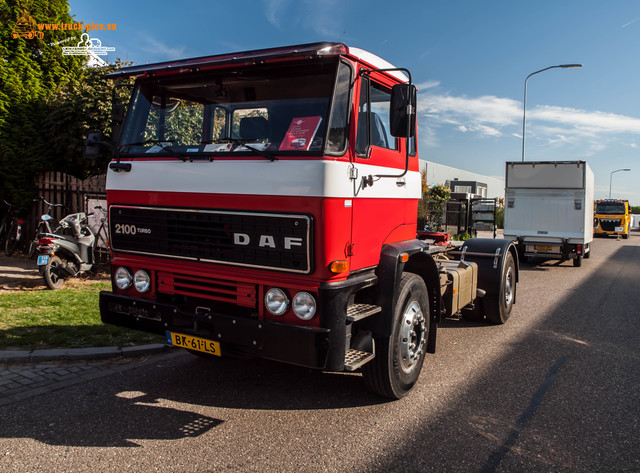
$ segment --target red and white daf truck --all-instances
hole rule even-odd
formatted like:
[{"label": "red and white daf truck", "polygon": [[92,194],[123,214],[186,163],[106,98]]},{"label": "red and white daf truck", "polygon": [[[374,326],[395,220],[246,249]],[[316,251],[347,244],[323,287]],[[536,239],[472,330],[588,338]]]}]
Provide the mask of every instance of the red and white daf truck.
[{"label": "red and white daf truck", "polygon": [[[457,247],[436,246],[416,238],[417,206],[421,190],[416,134],[416,92],[407,70],[398,69],[373,54],[338,43],[316,43],[129,67],[108,75],[112,79],[135,77],[135,87],[122,124],[124,107],[114,106],[116,153],[109,166],[107,180],[113,291],[99,294],[103,322],[166,335],[169,344],[214,356],[259,357],[326,371],[362,371],[366,386],[385,397],[402,398],[418,380],[425,354],[435,351],[437,327],[442,317],[463,315],[496,323],[506,322],[515,300],[519,261],[512,241],[474,238]],[[86,141],[86,157],[96,156],[102,144],[100,132],[91,132]]]}]

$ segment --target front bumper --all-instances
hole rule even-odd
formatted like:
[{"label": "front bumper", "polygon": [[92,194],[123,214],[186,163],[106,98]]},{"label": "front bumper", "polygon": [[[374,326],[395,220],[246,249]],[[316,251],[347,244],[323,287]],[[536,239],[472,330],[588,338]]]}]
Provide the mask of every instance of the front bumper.
[{"label": "front bumper", "polygon": [[222,354],[231,353],[268,359],[316,369],[326,369],[329,350],[331,330],[323,328],[294,326],[280,323],[213,313],[197,314],[182,312],[175,306],[122,296],[104,291],[100,293],[100,309],[102,322],[153,333],[163,334],[168,331],[190,335],[220,342],[222,347]]}]

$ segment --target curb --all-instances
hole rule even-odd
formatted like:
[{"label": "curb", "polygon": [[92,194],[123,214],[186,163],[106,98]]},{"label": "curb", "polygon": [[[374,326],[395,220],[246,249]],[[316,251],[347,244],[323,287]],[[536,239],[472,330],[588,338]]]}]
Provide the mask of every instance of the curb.
[{"label": "curb", "polygon": [[79,348],[28,350],[24,350],[6,351],[0,350],[0,363],[7,363],[5,364],[69,360],[87,360],[104,359],[120,357],[131,357],[161,353],[174,348],[164,344],[149,344],[147,345],[135,346],[119,348],[114,346],[108,347]]}]

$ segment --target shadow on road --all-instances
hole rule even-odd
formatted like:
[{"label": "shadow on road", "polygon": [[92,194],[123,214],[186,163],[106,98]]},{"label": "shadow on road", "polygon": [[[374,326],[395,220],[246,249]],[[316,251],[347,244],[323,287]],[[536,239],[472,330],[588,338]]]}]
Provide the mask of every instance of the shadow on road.
[{"label": "shadow on road", "polygon": [[[457,396],[448,400],[448,410],[423,423],[421,427],[379,461],[379,471],[415,471],[427,469],[466,471],[544,471],[551,470],[610,471],[635,470],[639,468],[640,448],[635,440],[640,419],[640,343],[640,246],[623,245],[609,256],[596,261],[601,263],[574,292],[558,294],[551,283],[547,293],[523,295],[519,288],[518,313],[521,318],[538,299],[553,296],[560,303],[541,318],[528,335],[506,349],[505,353]],[[585,269],[567,267],[567,274]]]},{"label": "shadow on road", "polygon": [[[528,333],[509,344],[497,346],[490,369],[480,370],[472,381],[449,393],[444,411],[420,418],[421,406],[414,404],[431,387],[428,369],[415,392],[397,403],[421,419],[419,428],[404,432],[376,455],[375,471],[530,471],[574,469],[581,470],[637,470],[640,451],[636,439],[640,408],[638,403],[640,371],[640,291],[640,246],[627,245],[618,247],[609,257],[589,261],[601,264],[580,282],[580,290],[559,294],[552,281],[544,291],[529,294],[519,289],[517,310],[509,324],[517,323],[542,298],[551,297],[558,302],[551,311],[539,317]],[[149,359],[146,365],[0,409],[0,438],[32,438],[47,444],[70,446],[136,446],[136,439],[177,439],[200,435],[222,426],[231,410],[243,412],[252,419],[257,416],[251,410],[270,411],[274,419],[304,411],[348,409],[343,413],[332,412],[335,423],[355,407],[382,404],[386,401],[366,392],[359,375],[324,373],[262,360],[204,360],[185,353],[162,359]],[[349,425],[354,429],[376,423],[371,409]],[[556,280],[566,278],[563,266],[548,272]],[[447,360],[436,354],[430,366],[446,366]],[[579,276],[580,268],[567,267],[567,274]],[[466,347],[458,347],[471,359],[476,355]],[[508,324],[495,330],[511,329]],[[308,417],[300,413],[301,423]]]},{"label": "shadow on road", "polygon": [[[132,369],[121,376],[115,375],[5,407],[0,409],[0,438],[33,438],[46,444],[73,446],[129,447],[138,445],[133,439],[152,439],[169,440],[201,435],[220,425],[224,420],[197,413],[202,408],[254,409],[279,411],[346,408],[383,403],[383,399],[368,393],[365,389],[360,376],[337,373],[325,373],[263,360],[206,360],[180,351],[173,356],[158,362],[148,360],[158,365]],[[52,408],[42,408],[42,401],[50,404]],[[180,408],[166,406],[178,403]]]}]

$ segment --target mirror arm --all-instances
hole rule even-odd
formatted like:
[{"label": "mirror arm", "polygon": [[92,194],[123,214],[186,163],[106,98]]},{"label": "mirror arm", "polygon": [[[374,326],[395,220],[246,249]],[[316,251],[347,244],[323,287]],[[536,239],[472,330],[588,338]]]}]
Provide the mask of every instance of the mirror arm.
[{"label": "mirror arm", "polygon": [[[362,183],[363,187],[372,186],[374,181],[373,178],[394,178],[398,179],[403,177],[408,173],[410,153],[409,152],[409,142],[411,126],[410,114],[407,123],[405,150],[405,169],[401,174],[395,175],[376,175],[364,177]],[[398,71],[405,72],[408,77],[408,84],[410,88],[412,85],[412,77],[410,71],[405,68],[390,68],[388,69],[376,69],[375,72],[385,72]],[[365,70],[361,72],[364,75],[368,75],[375,71]],[[412,114],[417,112],[411,104],[410,104]]]}]

